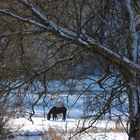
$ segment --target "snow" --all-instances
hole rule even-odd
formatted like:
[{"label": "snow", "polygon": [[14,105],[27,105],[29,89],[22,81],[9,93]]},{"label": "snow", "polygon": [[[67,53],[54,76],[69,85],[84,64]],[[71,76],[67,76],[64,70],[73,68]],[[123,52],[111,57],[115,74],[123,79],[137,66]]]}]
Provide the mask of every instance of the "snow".
[{"label": "snow", "polygon": [[[13,119],[12,123],[13,125],[13,129],[16,130],[16,131],[17,135],[24,136],[35,136],[42,135],[42,133],[46,131],[50,128],[53,128],[57,130],[57,132],[61,132],[60,133],[64,130],[65,134],[64,136],[66,140],[71,136],[73,135],[67,132],[72,131],[73,131],[73,134],[78,130],[84,125],[85,127],[89,125],[90,124],[90,120],[76,119],[67,119],[66,121],[62,121],[61,119],[55,121],[51,120],[49,121],[47,120],[42,117],[33,117],[33,120],[34,124],[31,123],[31,122],[24,118],[19,118]],[[84,134],[84,133],[76,135],[75,138],[77,138],[81,140],[94,140],[92,139],[101,140],[127,140],[128,138],[127,134],[124,132],[107,132],[107,130],[111,130],[111,129],[115,128],[115,122],[111,121],[108,124],[107,121],[102,120],[95,124],[94,127],[96,127],[98,131],[98,132],[89,132]],[[18,130],[17,132],[17,128]],[[107,124],[109,125],[106,125]]]},{"label": "snow", "polygon": [[[97,140],[127,140],[127,136],[123,133],[114,133],[110,132],[112,133],[108,133],[104,134],[106,133],[94,134],[94,139]],[[78,139],[82,140],[93,140],[90,136],[86,134],[86,135],[81,137],[81,138]]]}]

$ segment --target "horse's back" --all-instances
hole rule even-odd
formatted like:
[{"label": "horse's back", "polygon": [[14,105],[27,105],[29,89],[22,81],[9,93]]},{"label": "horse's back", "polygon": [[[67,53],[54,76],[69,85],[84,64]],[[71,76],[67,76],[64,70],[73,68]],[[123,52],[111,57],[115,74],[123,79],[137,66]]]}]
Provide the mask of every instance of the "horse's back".
[{"label": "horse's back", "polygon": [[63,112],[68,110],[67,109],[66,107],[65,107],[59,107],[59,110]]},{"label": "horse's back", "polygon": [[63,113],[67,111],[67,108],[65,107],[53,107],[53,111],[58,114],[61,113]]}]

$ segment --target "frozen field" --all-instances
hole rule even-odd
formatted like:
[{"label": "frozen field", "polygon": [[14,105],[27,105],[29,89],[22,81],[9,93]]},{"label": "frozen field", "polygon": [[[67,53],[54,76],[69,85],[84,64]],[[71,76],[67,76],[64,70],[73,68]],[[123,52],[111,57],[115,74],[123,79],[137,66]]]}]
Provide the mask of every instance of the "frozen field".
[{"label": "frozen field", "polygon": [[[38,136],[38,135],[42,136],[44,135],[56,137],[66,140],[67,140],[71,137],[79,130],[83,127],[89,126],[91,123],[91,121],[90,120],[86,120],[86,121],[82,119],[78,120],[79,119],[67,119],[65,122],[60,120],[55,121],[51,120],[49,121],[43,118],[39,117],[33,117],[34,124],[31,123],[31,122],[24,118],[19,118],[15,119],[11,122],[13,127],[14,132],[15,130],[16,135],[25,136]],[[77,134],[76,136],[71,139],[76,140],[118,140],[127,140],[127,135],[123,130],[119,131],[116,130],[116,125],[114,121],[106,122],[108,121],[98,121],[98,123],[95,123],[93,129],[86,131],[86,133]],[[43,137],[41,137],[37,140],[47,140],[47,138],[43,139]],[[32,139],[35,140],[35,139],[36,138]]]}]

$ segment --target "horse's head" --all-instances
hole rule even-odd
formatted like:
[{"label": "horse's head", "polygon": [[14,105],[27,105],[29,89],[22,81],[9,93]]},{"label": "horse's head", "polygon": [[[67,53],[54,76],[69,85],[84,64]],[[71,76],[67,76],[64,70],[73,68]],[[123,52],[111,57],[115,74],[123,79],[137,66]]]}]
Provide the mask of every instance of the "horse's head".
[{"label": "horse's head", "polygon": [[51,116],[51,114],[49,112],[47,115],[47,120],[50,120]]}]

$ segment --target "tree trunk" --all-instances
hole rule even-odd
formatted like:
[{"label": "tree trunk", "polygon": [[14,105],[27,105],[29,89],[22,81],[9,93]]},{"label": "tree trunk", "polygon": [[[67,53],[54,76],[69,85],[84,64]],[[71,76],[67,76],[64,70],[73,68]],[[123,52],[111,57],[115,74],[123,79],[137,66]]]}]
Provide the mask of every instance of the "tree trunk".
[{"label": "tree trunk", "polygon": [[127,140],[140,140],[140,115],[138,112],[137,117],[133,118],[135,119],[130,118],[130,126],[129,135],[129,139]]},{"label": "tree trunk", "polygon": [[[129,140],[140,140],[140,112],[139,97],[140,93],[138,81],[138,73],[136,72],[123,69],[122,72],[123,77],[125,82],[125,85],[127,90],[129,102],[129,117],[130,125],[129,136]],[[131,60],[135,62],[136,63],[138,63],[138,57],[139,59],[138,52],[140,46],[139,45],[139,35],[137,29],[136,31],[137,26],[136,19],[137,15],[136,4],[134,1],[130,0],[125,0],[126,7],[129,15],[130,25],[130,30],[132,42],[131,47],[132,52],[132,56]]]},{"label": "tree trunk", "polygon": [[137,82],[137,76],[136,78],[135,73],[125,69],[124,67],[122,70],[121,68],[121,73],[122,73],[126,88],[128,94],[129,106],[129,120],[130,124],[129,133],[128,131],[129,136],[128,140],[140,140],[140,113],[139,98],[139,94]]}]

